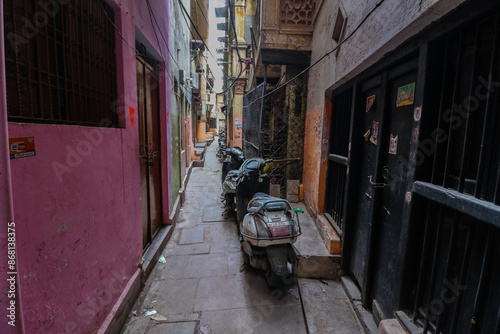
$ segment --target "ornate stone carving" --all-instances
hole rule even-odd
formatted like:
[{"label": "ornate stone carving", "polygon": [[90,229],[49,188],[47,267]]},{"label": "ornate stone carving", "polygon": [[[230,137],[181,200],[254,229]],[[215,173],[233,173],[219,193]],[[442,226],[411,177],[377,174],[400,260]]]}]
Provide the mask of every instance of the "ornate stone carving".
[{"label": "ornate stone carving", "polygon": [[235,84],[235,88],[234,93],[239,95],[240,94],[244,94],[244,90],[246,83],[246,78],[238,78]]},{"label": "ornate stone carving", "polygon": [[316,4],[316,0],[281,0],[280,8],[281,8],[280,22],[282,25],[293,26],[307,26],[312,25]]}]

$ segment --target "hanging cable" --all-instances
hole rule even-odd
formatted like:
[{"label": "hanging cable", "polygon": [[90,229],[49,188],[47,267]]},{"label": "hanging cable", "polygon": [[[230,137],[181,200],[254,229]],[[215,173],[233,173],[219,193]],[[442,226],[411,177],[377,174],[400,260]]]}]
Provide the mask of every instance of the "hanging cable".
[{"label": "hanging cable", "polygon": [[207,23],[207,26],[209,26],[209,23],[206,17],[200,4],[198,0],[196,0],[196,2],[204,18],[206,23]]},{"label": "hanging cable", "polygon": [[350,34],[337,44],[333,49],[326,53],[313,63],[291,79],[286,82],[282,85],[274,89],[260,97],[256,99],[247,105],[242,107],[248,107],[250,106],[259,100],[264,98],[285,87],[302,75],[307,72],[318,64],[327,57],[338,49],[342,45],[349,40],[372,14],[385,0],[379,0],[375,5],[365,16]]},{"label": "hanging cable", "polygon": [[125,44],[130,48],[135,51],[135,53],[140,55],[143,56],[139,51],[126,40],[123,36],[121,32],[114,23],[114,22],[108,14],[102,3],[100,1],[98,2],[105,15],[114,28],[115,30],[119,35]]},{"label": "hanging cable", "polygon": [[[231,77],[227,77],[231,80],[234,80],[232,84],[224,90],[221,92],[215,92],[215,94],[221,95],[219,94],[224,94],[234,86],[237,80],[238,79],[240,78],[243,72],[243,70],[244,69],[240,68],[240,72],[237,77],[233,78]],[[203,67],[201,67],[202,74],[210,88],[213,90],[215,90],[210,84],[206,76],[205,77],[205,72],[203,69]],[[198,61],[200,64],[201,66],[201,61],[199,57],[199,50],[197,50]]]},{"label": "hanging cable", "polygon": [[[181,68],[175,59],[175,58],[172,53],[165,38],[156,18],[152,9],[152,7],[149,0],[146,0],[147,8],[148,6],[149,15],[152,27],[157,40],[158,40],[158,38],[155,27],[154,28],[153,21],[153,19],[163,40],[168,52],[170,55],[173,61],[180,70]],[[161,53],[161,48],[160,51]]]}]

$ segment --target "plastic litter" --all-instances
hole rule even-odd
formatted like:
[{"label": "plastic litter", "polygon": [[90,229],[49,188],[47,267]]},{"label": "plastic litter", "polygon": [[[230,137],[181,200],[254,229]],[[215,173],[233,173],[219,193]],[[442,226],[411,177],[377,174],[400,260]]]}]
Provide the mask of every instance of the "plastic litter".
[{"label": "plastic litter", "polygon": [[157,313],[156,310],[151,310],[153,311],[149,311],[145,313],[145,316],[155,315]]},{"label": "plastic litter", "polygon": [[168,322],[168,318],[164,316],[159,314],[156,314],[152,316],[151,319],[156,321],[160,323],[163,323]]},{"label": "plastic litter", "polygon": [[158,260],[158,262],[162,263],[166,263],[166,259],[165,259],[164,255],[161,255]]},{"label": "plastic litter", "polygon": [[137,315],[137,311],[135,310],[130,313],[130,317],[136,317]]}]

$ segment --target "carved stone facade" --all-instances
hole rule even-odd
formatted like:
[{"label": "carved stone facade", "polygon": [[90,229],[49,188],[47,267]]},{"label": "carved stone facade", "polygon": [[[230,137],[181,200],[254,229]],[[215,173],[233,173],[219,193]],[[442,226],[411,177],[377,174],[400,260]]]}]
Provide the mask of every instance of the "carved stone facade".
[{"label": "carved stone facade", "polygon": [[246,83],[247,78],[238,78],[235,84],[235,88],[234,93],[240,95],[244,94],[244,90]]},{"label": "carved stone facade", "polygon": [[313,19],[316,7],[316,0],[281,0],[280,9],[281,13],[280,18],[280,25],[285,26],[290,26],[294,27],[299,26],[311,26],[313,22]]}]

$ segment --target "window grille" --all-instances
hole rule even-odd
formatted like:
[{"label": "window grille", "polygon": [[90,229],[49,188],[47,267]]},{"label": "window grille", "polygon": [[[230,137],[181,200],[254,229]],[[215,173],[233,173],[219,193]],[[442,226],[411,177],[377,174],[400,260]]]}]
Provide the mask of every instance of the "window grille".
[{"label": "window grille", "polygon": [[5,51],[7,94],[7,105],[9,121],[98,126],[118,126],[118,117],[116,111],[117,89],[115,43],[114,16],[113,9],[102,0],[75,0],[67,2],[50,2],[23,0],[4,0],[5,35]]}]

